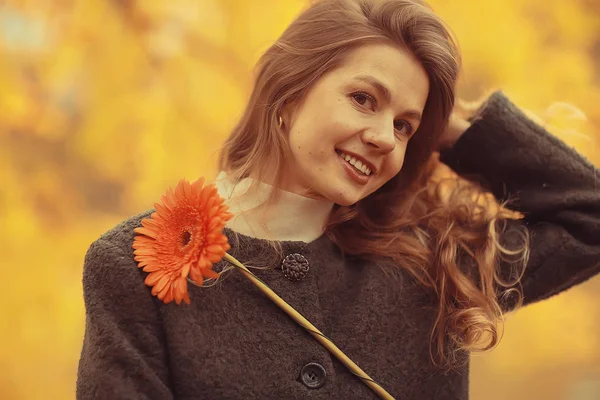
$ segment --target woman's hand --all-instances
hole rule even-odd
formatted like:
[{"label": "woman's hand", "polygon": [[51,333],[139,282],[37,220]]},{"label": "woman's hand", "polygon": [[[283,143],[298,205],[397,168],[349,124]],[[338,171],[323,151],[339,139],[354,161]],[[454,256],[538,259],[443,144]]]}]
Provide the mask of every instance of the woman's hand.
[{"label": "woman's hand", "polygon": [[473,102],[467,102],[459,98],[456,98],[455,105],[449,120],[448,125],[440,141],[440,149],[452,147],[459,139],[462,135],[472,124],[467,120],[472,117],[487,97],[487,95],[481,99]]},{"label": "woman's hand", "polygon": [[451,147],[455,144],[465,131],[469,128],[471,124],[465,119],[459,115],[457,113],[453,112],[450,117],[448,126],[441,139],[440,144],[440,149]]}]

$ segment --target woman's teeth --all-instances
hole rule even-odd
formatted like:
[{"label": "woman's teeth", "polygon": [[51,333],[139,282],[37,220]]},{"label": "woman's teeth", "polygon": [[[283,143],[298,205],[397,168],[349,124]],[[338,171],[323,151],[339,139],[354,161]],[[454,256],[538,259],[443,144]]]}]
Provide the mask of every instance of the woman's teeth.
[{"label": "woman's teeth", "polygon": [[354,157],[348,155],[344,153],[337,151],[337,154],[343,159],[353,166],[354,166],[355,169],[368,176],[371,174],[371,170]]}]

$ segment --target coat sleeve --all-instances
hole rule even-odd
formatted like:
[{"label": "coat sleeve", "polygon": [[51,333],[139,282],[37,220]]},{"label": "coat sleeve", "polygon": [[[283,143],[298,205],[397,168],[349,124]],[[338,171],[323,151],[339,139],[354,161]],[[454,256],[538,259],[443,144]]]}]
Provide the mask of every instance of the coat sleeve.
[{"label": "coat sleeve", "polygon": [[94,242],[87,251],[84,264],[83,280],[84,298],[86,310],[86,323],[83,347],[79,364],[76,391],[76,399],[173,399],[168,382],[167,355],[163,329],[156,306],[131,255],[127,255],[120,249],[107,240],[101,238]]},{"label": "coat sleeve", "polygon": [[[509,199],[508,207],[523,214],[525,219],[509,222],[503,241],[509,245],[515,241],[514,225],[524,224],[530,235],[530,257],[521,282],[525,305],[548,298],[588,279],[600,272],[600,171],[567,145],[528,118],[500,92],[496,92],[486,102],[471,125],[453,147],[442,152],[439,159],[458,173],[466,177],[476,176],[478,180],[485,182],[498,200],[503,201]],[[511,299],[501,306],[509,311],[514,305]]]}]

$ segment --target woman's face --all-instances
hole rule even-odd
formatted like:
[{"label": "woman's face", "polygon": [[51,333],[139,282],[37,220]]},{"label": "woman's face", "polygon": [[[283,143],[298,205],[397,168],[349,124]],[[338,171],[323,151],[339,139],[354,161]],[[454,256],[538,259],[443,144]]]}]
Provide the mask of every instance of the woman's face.
[{"label": "woman's face", "polygon": [[398,173],[402,167],[408,142],[419,125],[429,90],[429,80],[421,64],[408,52],[387,44],[369,44],[355,49],[340,67],[326,74],[312,87],[303,101],[293,109],[283,111],[284,129],[288,130],[293,159],[286,166],[284,189],[305,196],[328,200],[344,206],[352,205],[375,191]]}]

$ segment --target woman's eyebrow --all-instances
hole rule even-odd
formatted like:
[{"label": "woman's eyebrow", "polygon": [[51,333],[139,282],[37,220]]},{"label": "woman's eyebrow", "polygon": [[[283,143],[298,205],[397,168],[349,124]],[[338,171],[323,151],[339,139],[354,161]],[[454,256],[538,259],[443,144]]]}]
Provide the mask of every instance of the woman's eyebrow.
[{"label": "woman's eyebrow", "polygon": [[[370,85],[385,99],[388,104],[391,103],[391,93],[389,89],[382,83],[376,78],[370,75],[358,75],[353,78],[356,80],[364,82]],[[407,109],[403,114],[404,116],[412,118],[420,122],[421,120],[421,114],[419,111],[412,109]]]}]

